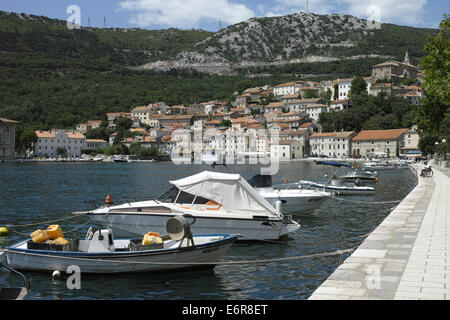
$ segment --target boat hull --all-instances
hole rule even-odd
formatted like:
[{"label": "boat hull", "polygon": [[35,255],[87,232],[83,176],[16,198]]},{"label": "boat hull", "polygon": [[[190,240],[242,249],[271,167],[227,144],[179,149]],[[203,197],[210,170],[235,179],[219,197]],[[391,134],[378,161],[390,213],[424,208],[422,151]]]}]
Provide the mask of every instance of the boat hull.
[{"label": "boat hull", "polygon": [[[161,249],[136,252],[94,253],[72,252],[19,249],[12,247],[7,248],[7,260],[8,264],[11,268],[19,270],[38,271],[55,271],[66,272],[69,266],[77,265],[82,273],[98,273],[105,274],[165,271],[192,268],[212,268],[215,266],[214,262],[218,262],[231,246],[233,242],[237,240],[237,236],[233,235],[216,235],[220,239],[204,244],[189,247],[185,247],[174,249]],[[23,245],[24,242],[17,244],[17,246]]]},{"label": "boat hull", "polygon": [[353,187],[337,186],[318,184],[312,182],[306,181],[302,181],[301,183],[305,185],[308,185],[313,188],[320,190],[322,190],[333,193],[337,195],[370,195],[374,193],[375,189],[372,187]]},{"label": "boat hull", "polygon": [[[220,217],[202,217],[195,214],[196,222],[190,226],[193,234],[221,233],[236,234],[243,236],[238,240],[273,240],[278,239],[290,232],[294,231],[301,226],[297,224],[293,225],[284,223],[282,220],[264,217],[244,218]],[[177,214],[117,213],[110,213],[106,215],[103,213],[92,213],[88,216],[94,221],[112,229],[114,234],[127,237],[140,236],[150,231],[161,233],[166,233],[166,222]]]},{"label": "boat hull", "polygon": [[281,200],[282,204],[282,212],[290,214],[296,213],[300,213],[311,212],[319,208],[327,198],[326,196],[315,196],[311,195],[311,196],[300,197],[290,196],[292,197],[280,195],[281,196],[272,195],[274,196],[264,195],[264,197],[269,203],[275,207],[277,201]]}]

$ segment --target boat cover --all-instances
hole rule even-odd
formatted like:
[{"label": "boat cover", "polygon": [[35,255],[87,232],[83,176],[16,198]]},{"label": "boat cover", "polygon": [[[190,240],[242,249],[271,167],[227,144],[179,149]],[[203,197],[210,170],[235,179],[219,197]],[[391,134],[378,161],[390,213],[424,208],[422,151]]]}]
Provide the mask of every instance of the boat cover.
[{"label": "boat cover", "polygon": [[204,171],[203,172],[181,179],[169,182],[174,186],[187,193],[209,199],[222,204],[225,210],[231,212],[236,211],[241,212],[246,211],[262,213],[270,213],[278,216],[278,212],[261,196],[239,174],[233,174]]}]

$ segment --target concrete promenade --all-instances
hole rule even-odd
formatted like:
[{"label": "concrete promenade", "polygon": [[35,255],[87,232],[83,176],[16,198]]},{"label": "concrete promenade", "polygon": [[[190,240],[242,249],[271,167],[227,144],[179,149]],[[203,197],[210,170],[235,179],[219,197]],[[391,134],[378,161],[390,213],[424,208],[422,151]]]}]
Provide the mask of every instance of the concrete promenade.
[{"label": "concrete promenade", "polygon": [[[336,299],[343,300],[360,299],[369,300],[376,299],[391,300],[398,299],[417,300],[428,299],[439,300],[450,299],[450,216],[450,172],[446,169],[440,170],[433,166],[434,176],[431,178],[419,177],[417,185],[406,197],[364,241],[308,299],[313,300],[327,300]],[[421,166],[413,166],[420,173]]]}]

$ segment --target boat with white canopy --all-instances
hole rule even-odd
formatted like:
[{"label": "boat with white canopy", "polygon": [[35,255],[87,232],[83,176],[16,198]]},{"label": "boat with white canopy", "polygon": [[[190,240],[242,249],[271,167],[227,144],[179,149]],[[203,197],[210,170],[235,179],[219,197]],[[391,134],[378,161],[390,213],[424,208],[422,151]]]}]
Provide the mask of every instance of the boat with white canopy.
[{"label": "boat with white canopy", "polygon": [[115,234],[130,236],[143,234],[148,230],[162,233],[169,218],[189,214],[196,218],[196,223],[192,227],[193,234],[225,233],[242,235],[241,240],[247,240],[278,239],[298,229],[300,225],[289,217],[281,213],[281,200],[278,204],[278,210],[268,202],[243,178],[238,174],[234,174],[203,171],[203,172],[181,179],[169,182],[173,186],[157,199],[134,202],[128,202],[118,205],[106,205],[92,211],[79,212],[74,214],[87,214],[94,221],[107,226],[113,230]]}]

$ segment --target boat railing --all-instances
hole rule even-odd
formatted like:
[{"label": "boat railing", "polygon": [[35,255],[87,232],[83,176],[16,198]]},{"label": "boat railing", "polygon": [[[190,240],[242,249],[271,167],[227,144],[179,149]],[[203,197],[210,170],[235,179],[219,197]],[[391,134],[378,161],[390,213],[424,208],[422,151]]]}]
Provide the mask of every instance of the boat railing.
[{"label": "boat railing", "polygon": [[[121,204],[128,203],[131,207],[131,203],[134,202],[143,201],[141,200],[150,201],[154,201],[159,204],[160,202],[159,200],[146,197],[134,197],[132,198],[113,198],[114,202],[118,202]],[[84,203],[91,204],[95,207],[100,207],[106,204],[101,200],[85,200]]]}]

